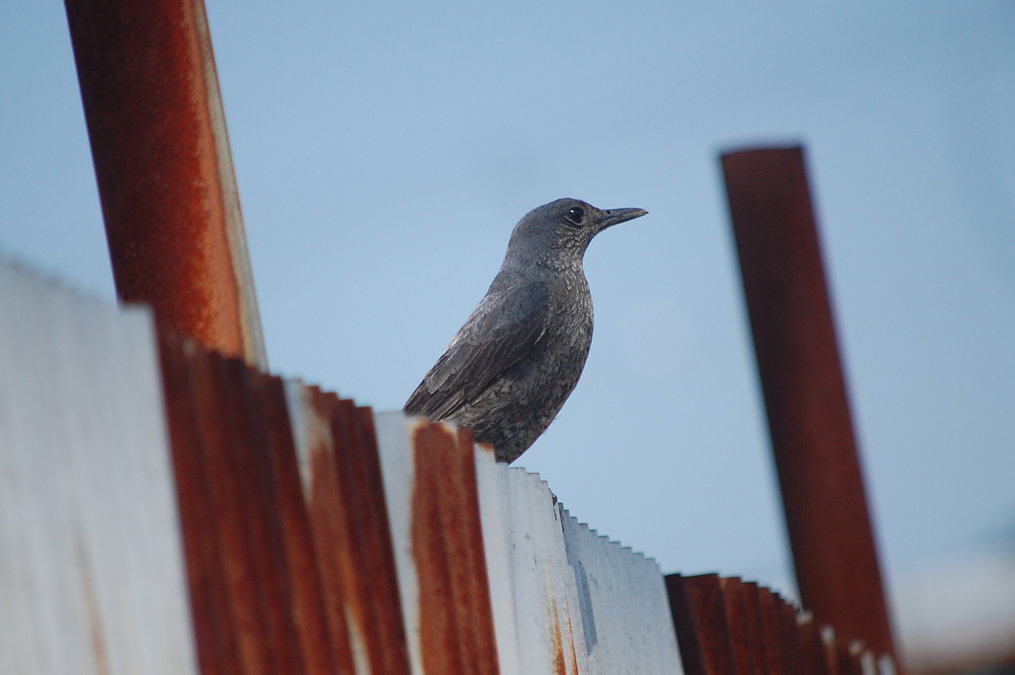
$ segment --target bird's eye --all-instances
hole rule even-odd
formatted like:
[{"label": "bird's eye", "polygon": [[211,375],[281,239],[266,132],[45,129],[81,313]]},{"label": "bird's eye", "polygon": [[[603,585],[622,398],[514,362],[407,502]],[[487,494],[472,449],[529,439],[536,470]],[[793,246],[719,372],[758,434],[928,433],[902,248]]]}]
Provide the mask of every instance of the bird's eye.
[{"label": "bird's eye", "polygon": [[581,225],[585,218],[585,210],[579,207],[572,207],[567,212],[566,217],[568,221],[575,225]]}]

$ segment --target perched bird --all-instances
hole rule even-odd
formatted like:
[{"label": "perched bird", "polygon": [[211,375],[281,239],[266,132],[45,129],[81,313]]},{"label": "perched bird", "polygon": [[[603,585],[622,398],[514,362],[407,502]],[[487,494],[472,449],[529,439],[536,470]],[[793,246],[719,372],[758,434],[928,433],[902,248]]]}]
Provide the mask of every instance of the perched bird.
[{"label": "perched bird", "polygon": [[589,352],[593,330],[593,302],[583,268],[583,256],[593,237],[610,226],[645,215],[647,210],[633,208],[600,210],[580,200],[563,198],[537,208],[525,215],[514,228],[503,263],[487,293],[404,406],[406,414],[425,416],[433,421],[449,421],[473,430],[475,440],[492,444],[498,461],[511,462],[525,452],[551,423],[578,382]]}]

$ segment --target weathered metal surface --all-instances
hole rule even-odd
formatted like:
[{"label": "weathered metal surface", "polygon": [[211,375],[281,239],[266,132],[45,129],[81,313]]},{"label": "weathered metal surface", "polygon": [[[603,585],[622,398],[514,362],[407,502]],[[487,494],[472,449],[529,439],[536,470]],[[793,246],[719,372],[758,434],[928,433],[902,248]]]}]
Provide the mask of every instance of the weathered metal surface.
[{"label": "weathered metal surface", "polygon": [[779,606],[780,616],[780,633],[784,663],[787,673],[804,673],[804,663],[797,619],[798,609],[784,599]]},{"label": "weathered metal surface", "polygon": [[679,572],[665,577],[672,619],[677,637],[684,671],[685,675],[703,675],[707,673],[704,654],[701,642],[698,635],[694,613],[688,596],[685,578]]},{"label": "weathered metal surface", "polygon": [[[182,498],[202,489],[206,492],[206,510],[183,520],[184,541],[189,555],[192,549],[211,550],[213,554],[204,559],[201,567],[190,566],[192,601],[196,606],[204,600],[198,596],[200,582],[215,584],[222,595],[222,615],[212,616],[207,624],[196,624],[202,672],[271,673],[274,667],[265,596],[267,580],[259,571],[263,525],[255,522],[250,511],[249,473],[238,463],[250,451],[248,433],[242,427],[243,412],[234,400],[235,392],[229,387],[227,367],[222,358],[183,342],[174,343],[170,337],[162,335],[163,362],[168,363],[175,346],[180,346],[179,362],[182,368],[183,389],[165,388],[174,456],[183,455],[190,472],[176,474]],[[185,437],[177,437],[175,431],[185,424],[176,419],[184,414],[193,427]],[[232,642],[228,649],[220,651],[216,647],[219,640]]]},{"label": "weathered metal surface", "polygon": [[298,467],[284,384],[277,378],[262,377],[247,371],[252,391],[261,414],[267,453],[265,464],[274,469],[265,480],[277,497],[284,557],[283,561],[290,581],[291,613],[298,648],[306,672],[314,674],[339,674],[343,672],[339,651],[331,641],[324,602],[323,581],[317,565],[316,548]]},{"label": "weathered metal surface", "polygon": [[747,150],[722,155],[722,163],[762,387],[801,601],[822,624],[831,624],[847,635],[861,637],[878,653],[894,653],[893,644],[838,348],[801,147]]},{"label": "weathered metal surface", "polygon": [[791,675],[787,667],[784,649],[783,632],[781,628],[782,618],[780,608],[781,598],[767,588],[759,587],[758,592],[763,655],[770,675]]},{"label": "weathered metal surface", "polygon": [[[565,549],[569,568],[563,572],[569,580],[572,575],[577,584],[579,611],[577,618],[571,613],[572,632],[581,631],[590,668],[578,671],[605,675],[616,673],[680,673],[680,657],[670,618],[665,583],[655,561],[597,533],[575,519],[558,503],[556,507],[563,525]],[[578,664],[583,664],[580,651],[577,655]],[[540,487],[545,490],[545,483],[540,482]]]},{"label": "weathered metal surface", "polygon": [[5,262],[0,262],[0,641],[0,674],[25,675],[100,673],[114,675],[197,673],[165,424],[162,411],[155,341],[150,313],[136,308],[120,311],[75,294]]},{"label": "weathered metal surface", "polygon": [[821,635],[824,661],[826,670],[829,675],[839,675],[840,672],[838,660],[838,641],[834,629],[830,626],[824,626],[821,630]]},{"label": "weathered metal surface", "polygon": [[339,480],[334,439],[332,435],[329,410],[336,399],[325,395],[316,387],[306,387],[298,381],[288,381],[286,385],[304,499],[308,512],[326,616],[328,640],[339,674],[368,673],[370,667],[363,623],[365,619],[363,595],[355,579],[362,569],[348,523],[350,517]]},{"label": "weathered metal surface", "polygon": [[375,417],[409,650],[414,673],[501,673],[512,675],[680,672],[679,657],[670,622],[663,580],[655,563],[597,535],[564,512],[539,477],[496,462],[489,448],[473,446],[470,433],[448,426],[405,417],[400,413],[383,413]]},{"label": "weathered metal surface", "polygon": [[[0,673],[186,673],[245,675],[258,673],[592,675],[680,673],[682,647],[685,673],[875,673],[892,674],[891,664],[854,642],[842,643],[768,589],[714,575],[662,578],[655,562],[606,539],[571,517],[538,476],[496,462],[489,448],[473,445],[471,432],[390,413],[380,415],[296,381],[283,382],[166,329],[153,334],[149,315],[78,300],[25,274],[0,266],[0,312],[14,319],[0,324],[0,588]],[[184,578],[189,582],[190,618],[187,614]],[[178,518],[171,502],[174,475]]]},{"label": "weathered metal surface", "polygon": [[747,584],[737,578],[720,578],[720,585],[725,604],[727,618],[729,626],[730,644],[733,652],[737,673],[741,675],[764,675],[761,661],[757,656],[761,651],[761,636],[760,613],[758,605],[756,584]]},{"label": "weathered metal surface", "polygon": [[830,675],[825,658],[824,646],[820,630],[811,612],[803,612],[797,616],[798,634],[800,645],[802,665],[805,672],[817,675]]},{"label": "weathered metal surface", "polygon": [[386,413],[375,417],[395,556],[413,673],[498,673],[498,663],[483,542],[471,434],[454,428],[405,418],[401,413]]},{"label": "weathered metal surface", "polygon": [[894,663],[889,655],[877,656],[858,641],[843,643],[836,640],[835,631],[827,626],[819,628],[812,614],[801,610],[775,593],[752,582],[744,582],[736,578],[720,578],[712,574],[687,577],[672,573],[665,578],[673,621],[678,636],[685,673],[725,673],[769,675],[844,675],[851,673],[895,675]]},{"label": "weathered metal surface", "polygon": [[122,301],[151,303],[160,324],[194,337],[208,347],[243,359],[264,370],[267,363],[206,15],[202,0],[169,0],[110,2],[103,0],[65,0],[117,291]]},{"label": "weathered metal surface", "polygon": [[737,672],[730,637],[725,602],[717,573],[684,577],[687,596],[694,617],[698,638],[701,643],[706,672],[712,675]]},{"label": "weathered metal surface", "polygon": [[201,664],[205,673],[407,673],[408,668],[383,494],[370,413],[322,392],[262,374],[234,359],[226,359],[164,331],[161,342],[167,402],[184,527]]},{"label": "weathered metal surface", "polygon": [[189,364],[188,357],[203,354],[195,344],[173,338],[162,332],[160,339],[163,382],[169,431],[173,446],[172,453],[181,523],[186,543],[185,548],[194,628],[202,674],[211,675],[239,673],[239,646],[234,626],[235,618],[223,567],[226,551],[234,542],[219,539],[217,525],[219,521],[204,454],[205,436],[201,433],[200,414],[191,400],[194,390],[203,384]]},{"label": "weathered metal surface", "polygon": [[289,382],[287,388],[303,482],[303,492],[316,542],[316,553],[326,599],[330,640],[335,650],[340,672],[401,674],[410,671],[389,521],[370,411],[316,389]]}]

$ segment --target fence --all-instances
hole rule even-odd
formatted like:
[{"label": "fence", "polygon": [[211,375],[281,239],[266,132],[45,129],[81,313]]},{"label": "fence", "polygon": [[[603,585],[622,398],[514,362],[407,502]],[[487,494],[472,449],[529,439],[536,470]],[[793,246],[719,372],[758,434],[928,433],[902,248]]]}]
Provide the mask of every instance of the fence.
[{"label": "fence", "polygon": [[[267,375],[157,327],[145,308],[116,309],[77,295],[11,264],[0,264],[0,617],[0,674],[47,673],[521,673],[875,673],[875,657],[857,643],[839,641],[773,593],[733,578],[662,576],[655,562],[599,535],[569,515],[538,476],[497,463],[489,451],[472,443],[470,432],[389,413],[378,414],[313,387]],[[884,674],[893,670],[885,657],[877,665]]]},{"label": "fence", "polygon": [[[11,667],[66,672],[87,661],[95,672],[144,672],[199,667],[202,672],[672,672],[680,669],[672,626],[676,626],[687,672],[734,672],[765,663],[765,672],[847,672],[875,662],[824,638],[817,652],[810,624],[779,599],[753,587],[711,577],[663,579],[654,563],[608,542],[574,522],[537,478],[499,466],[462,431],[372,412],[314,388],[259,373],[172,333],[173,329],[265,371],[266,359],[205,11],[201,0],[111,3],[67,0],[68,18],[118,293],[122,299],[149,303],[160,326],[136,311],[119,316],[9,270],[4,275],[11,328],[5,342],[0,438],[5,462],[0,579],[6,598],[2,630]],[[804,287],[822,290],[819,254],[799,151],[725,155],[723,162],[801,595],[820,617],[866,637],[880,654],[893,651],[854,444],[828,444],[851,427],[824,292],[798,297],[811,310],[791,316],[772,311],[767,300]],[[817,364],[802,358],[786,335],[820,333]],[[816,384],[833,393],[815,416],[799,417]],[[787,266],[769,252],[773,232],[798,263]],[[826,525],[844,513],[849,504],[849,540]],[[850,481],[799,481],[801,470],[810,475],[850,475]],[[865,551],[860,563],[842,569],[843,549]],[[172,632],[157,632],[169,608],[175,606]],[[804,285],[784,271],[799,267],[810,276]],[[52,635],[53,616],[68,634]]]},{"label": "fence", "polygon": [[146,309],[117,310],[80,297],[8,264],[0,267],[0,594],[0,673],[51,673],[672,673],[681,671],[662,575],[653,561],[598,536],[568,514],[537,476],[496,463],[488,450],[474,448],[469,432],[389,413],[377,414],[312,387],[263,374],[155,327]]}]

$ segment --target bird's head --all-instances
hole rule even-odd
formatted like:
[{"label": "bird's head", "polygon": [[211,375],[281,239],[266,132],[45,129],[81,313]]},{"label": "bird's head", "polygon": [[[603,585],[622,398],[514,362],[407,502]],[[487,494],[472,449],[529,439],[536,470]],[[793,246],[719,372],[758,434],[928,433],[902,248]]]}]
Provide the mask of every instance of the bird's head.
[{"label": "bird's head", "polygon": [[590,242],[595,235],[616,224],[645,215],[647,211],[637,208],[628,208],[601,210],[583,201],[569,198],[563,198],[533,209],[518,222],[511,236],[506,261],[513,259],[519,262],[543,261],[580,262]]}]

